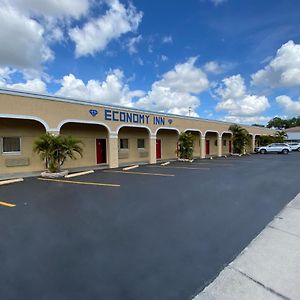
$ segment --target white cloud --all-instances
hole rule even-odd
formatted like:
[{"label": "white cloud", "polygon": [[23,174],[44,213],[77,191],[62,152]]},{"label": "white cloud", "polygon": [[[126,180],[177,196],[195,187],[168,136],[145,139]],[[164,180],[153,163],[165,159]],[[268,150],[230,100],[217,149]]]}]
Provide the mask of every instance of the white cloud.
[{"label": "white cloud", "polygon": [[192,110],[191,115],[196,116],[195,110],[200,104],[200,100],[196,95],[208,88],[209,82],[204,72],[195,66],[196,58],[193,57],[183,64],[177,64],[174,69],[164,74],[161,80],[154,82],[151,89],[146,96],[142,98],[136,103],[137,107],[154,110],[185,115],[189,115],[189,106]]},{"label": "white cloud", "polygon": [[19,90],[30,92],[41,93],[45,93],[47,92],[47,88],[46,83],[39,78],[29,79],[27,79],[23,82],[15,83],[11,83],[11,76],[18,71],[15,71],[17,70],[10,68],[6,67],[4,68],[0,68],[0,87],[2,88],[6,88],[10,89]]},{"label": "white cloud", "polygon": [[259,116],[246,117],[230,116],[226,116],[223,118],[223,122],[224,121],[232,123],[251,124],[261,124],[263,125],[268,123],[272,118],[273,117]]},{"label": "white cloud", "polygon": [[143,36],[139,35],[138,36],[131,38],[128,40],[127,47],[130,54],[138,53],[137,52],[137,44],[141,42],[142,41],[142,37]]},{"label": "white cloud", "polygon": [[75,42],[76,46],[75,52],[77,57],[91,55],[104,50],[111,41],[118,38],[122,35],[127,33],[136,31],[143,16],[142,12],[138,12],[134,6],[131,3],[127,8],[117,0],[111,0],[107,2],[110,8],[106,11],[105,15],[87,22],[82,28],[77,27],[70,30],[69,33],[71,39]]},{"label": "white cloud", "polygon": [[292,100],[289,96],[283,95],[276,97],[276,101],[284,110],[289,116],[295,116],[300,114],[300,100]]},{"label": "white cloud", "polygon": [[284,87],[289,87],[294,86],[300,84],[300,45],[296,44],[292,41],[288,41],[288,42],[282,45],[277,51],[276,55],[269,63],[266,67],[258,71],[251,76],[253,85],[271,87],[271,88]]},{"label": "white cloud", "polygon": [[226,2],[228,0],[209,0],[216,6],[217,6]]},{"label": "white cloud", "polygon": [[102,103],[106,103],[131,107],[134,103],[132,101],[134,97],[142,97],[144,94],[144,92],[139,90],[131,91],[128,85],[123,83],[124,76],[123,72],[119,69],[115,69],[108,74],[106,78],[103,82],[95,80],[89,80],[86,85],[81,79],[77,79],[73,74],[71,74],[64,76],[60,83],[61,83],[61,88],[57,91],[56,95],[85,100],[95,102]]},{"label": "white cloud", "polygon": [[172,36],[168,35],[170,36],[164,36],[162,39],[162,43],[166,43],[164,44],[169,43],[173,43],[173,39]]},{"label": "white cloud", "polygon": [[44,28],[36,21],[27,17],[14,8],[0,1],[0,17],[1,21],[0,32],[0,65],[13,66],[21,68],[39,68],[41,63],[49,61],[53,58],[53,54],[44,39]]},{"label": "white cloud", "polygon": [[217,104],[216,109],[218,111],[225,111],[230,115],[228,116],[237,118],[245,117],[256,117],[267,109],[270,105],[268,99],[264,96],[253,95],[247,94],[245,83],[243,78],[239,74],[224,79],[222,86],[216,89],[216,94],[221,97],[221,101]]},{"label": "white cloud", "polygon": [[204,70],[208,73],[216,74],[220,74],[226,71],[230,66],[226,64],[221,64],[216,61],[209,61],[211,62],[207,62],[204,66]]},{"label": "white cloud", "polygon": [[10,0],[11,4],[23,11],[30,14],[40,15],[45,16],[59,18],[67,18],[71,17],[77,19],[88,12],[89,6],[89,0],[42,0],[44,1],[38,0]]},{"label": "white cloud", "polygon": [[165,62],[166,61],[168,60],[168,57],[165,55],[161,55],[161,60]]}]

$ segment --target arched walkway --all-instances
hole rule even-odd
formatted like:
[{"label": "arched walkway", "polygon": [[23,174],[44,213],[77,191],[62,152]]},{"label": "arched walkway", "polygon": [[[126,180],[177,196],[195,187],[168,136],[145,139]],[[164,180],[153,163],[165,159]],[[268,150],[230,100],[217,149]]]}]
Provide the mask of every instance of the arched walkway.
[{"label": "arched walkway", "polygon": [[156,135],[156,160],[176,159],[178,155],[178,143],[179,131],[175,129],[169,129],[161,128],[157,130]]},{"label": "arched walkway", "polygon": [[32,119],[16,118],[17,119],[11,118],[0,117],[0,164],[3,168],[5,173],[10,173],[29,172],[42,170],[44,168],[43,164],[38,155],[33,153],[33,149],[34,141],[40,136],[46,132],[45,126],[40,122]]},{"label": "arched walkway", "polygon": [[232,153],[233,151],[232,137],[232,133],[228,132],[223,132],[222,135],[222,155],[228,155]]},{"label": "arched walkway", "polygon": [[205,136],[205,156],[208,157],[213,156],[217,156],[218,154],[218,143],[220,143],[219,133],[218,132],[210,131],[206,131]]},{"label": "arched walkway", "polygon": [[118,157],[119,165],[131,163],[148,163],[150,160],[150,131],[148,128],[135,126],[124,126],[119,129],[118,134]]},{"label": "arched walkway", "polygon": [[108,133],[107,128],[102,125],[71,122],[62,125],[60,129],[60,134],[68,136],[72,136],[82,141],[83,152],[83,156],[81,159],[78,155],[78,160],[66,160],[64,167],[70,168],[75,167],[82,167],[99,165],[108,163],[109,148]]}]

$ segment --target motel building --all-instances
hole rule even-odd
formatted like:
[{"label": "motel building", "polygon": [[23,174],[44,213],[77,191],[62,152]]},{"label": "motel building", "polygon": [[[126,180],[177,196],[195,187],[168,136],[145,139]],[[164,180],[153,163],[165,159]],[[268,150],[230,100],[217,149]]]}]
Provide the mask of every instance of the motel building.
[{"label": "motel building", "polygon": [[[194,158],[228,155],[232,153],[232,134],[229,130],[230,123],[140,110],[129,108],[98,104],[90,102],[29,93],[4,89],[0,89],[0,175],[24,173],[44,170],[44,164],[38,155],[33,152],[33,142],[44,133],[71,135],[83,141],[83,157],[76,160],[68,160],[64,165],[68,170],[101,167],[114,168],[135,163],[146,163],[153,164],[160,161],[176,159],[177,155],[178,137],[181,132],[191,132],[194,136]],[[252,136],[252,145],[249,151],[253,151],[256,144],[257,137],[261,135],[272,134],[270,129],[243,125]]]}]

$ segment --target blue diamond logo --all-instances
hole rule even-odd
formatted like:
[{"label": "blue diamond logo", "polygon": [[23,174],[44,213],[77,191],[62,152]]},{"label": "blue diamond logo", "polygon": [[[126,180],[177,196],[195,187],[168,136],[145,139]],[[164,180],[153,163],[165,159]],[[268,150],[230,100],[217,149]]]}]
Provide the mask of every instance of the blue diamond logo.
[{"label": "blue diamond logo", "polygon": [[98,111],[93,109],[91,109],[90,111],[89,109],[89,114],[90,112],[91,116],[95,117],[98,113]]},{"label": "blue diamond logo", "polygon": [[173,120],[172,119],[168,119],[168,123],[171,124],[172,124]]}]

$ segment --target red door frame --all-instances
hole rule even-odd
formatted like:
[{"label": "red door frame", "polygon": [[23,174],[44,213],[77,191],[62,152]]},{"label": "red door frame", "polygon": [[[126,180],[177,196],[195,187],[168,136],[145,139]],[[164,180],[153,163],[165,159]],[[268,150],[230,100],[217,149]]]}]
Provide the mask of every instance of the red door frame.
[{"label": "red door frame", "polygon": [[206,140],[205,147],[206,151],[206,155],[209,155],[210,153],[210,140]]},{"label": "red door frame", "polygon": [[160,139],[156,139],[156,159],[161,159],[161,141]]},{"label": "red door frame", "polygon": [[106,155],[106,139],[96,139],[96,163],[98,164],[102,164],[107,162]]}]

